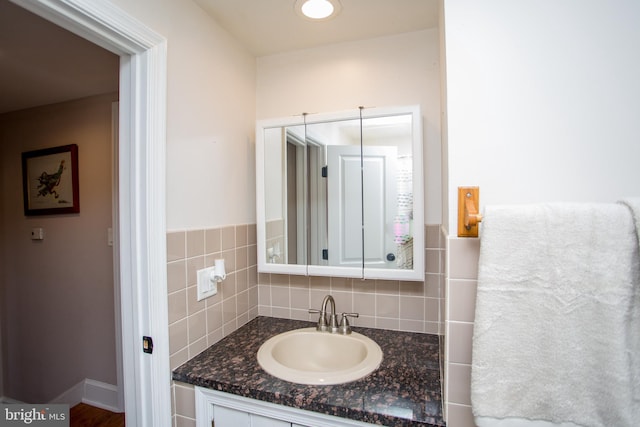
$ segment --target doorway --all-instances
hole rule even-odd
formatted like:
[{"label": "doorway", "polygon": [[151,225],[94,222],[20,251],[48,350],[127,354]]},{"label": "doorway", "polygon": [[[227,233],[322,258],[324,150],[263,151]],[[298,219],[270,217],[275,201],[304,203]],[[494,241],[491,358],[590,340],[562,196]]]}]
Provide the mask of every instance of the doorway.
[{"label": "doorway", "polygon": [[[115,334],[118,304],[114,302],[114,256],[107,240],[107,231],[112,225],[112,151],[112,103],[118,96],[119,57],[6,0],[0,0],[0,42],[2,49],[0,60],[0,119],[2,172],[4,176],[2,257],[4,262],[3,346],[4,374],[2,391],[5,398],[27,402],[76,403],[81,400],[104,409],[120,412],[124,410],[118,378],[116,343],[121,340]],[[80,167],[77,171],[78,199],[74,204],[79,212],[41,215],[36,205],[48,199],[53,211],[59,203],[68,203],[69,194],[40,191],[30,212],[23,212],[21,153],[30,153],[31,159],[42,159],[40,149],[73,147]],[[65,167],[52,166],[62,178],[72,173],[68,159]],[[53,174],[53,169],[38,171]]]},{"label": "doorway", "polygon": [[[118,229],[114,236],[119,252],[120,302],[122,333],[122,363],[126,424],[130,427],[151,425],[168,427],[171,423],[170,378],[166,294],[166,255],[165,192],[164,184],[165,168],[166,40],[108,2],[93,3],[80,0],[51,0],[40,2],[25,0],[12,0],[18,5],[120,56],[120,101],[118,157],[118,177],[119,185],[117,223]],[[152,354],[142,352],[142,339],[146,336],[154,338],[155,349]]]}]

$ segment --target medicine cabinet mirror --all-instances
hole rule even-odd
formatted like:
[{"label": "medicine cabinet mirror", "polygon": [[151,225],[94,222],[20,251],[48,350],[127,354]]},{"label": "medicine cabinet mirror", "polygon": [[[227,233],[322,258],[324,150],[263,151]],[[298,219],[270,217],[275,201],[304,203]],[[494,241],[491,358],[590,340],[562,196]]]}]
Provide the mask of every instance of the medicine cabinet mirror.
[{"label": "medicine cabinet mirror", "polygon": [[361,108],[339,113],[309,114],[286,118],[258,121],[256,131],[258,272],[322,276],[354,277],[368,279],[424,280],[424,246],[422,140],[421,116],[419,106],[391,108]]}]

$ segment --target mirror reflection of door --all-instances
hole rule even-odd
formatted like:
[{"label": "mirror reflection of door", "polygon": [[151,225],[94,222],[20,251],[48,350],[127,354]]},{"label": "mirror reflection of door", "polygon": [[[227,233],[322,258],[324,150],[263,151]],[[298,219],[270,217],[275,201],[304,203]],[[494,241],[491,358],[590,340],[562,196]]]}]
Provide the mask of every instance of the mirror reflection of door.
[{"label": "mirror reflection of door", "polygon": [[333,113],[264,121],[258,125],[258,171],[263,180],[258,179],[258,223],[259,271],[264,272],[392,279],[423,280],[423,260],[420,249],[424,236],[413,224],[422,224],[422,152],[419,108],[399,107],[386,109],[361,109],[359,118],[350,113]]},{"label": "mirror reflection of door", "polygon": [[329,236],[328,263],[333,266],[368,267],[374,268],[391,266],[395,268],[396,246],[394,241],[393,226],[396,208],[396,165],[397,151],[396,147],[367,147],[353,146],[327,146],[328,158],[328,222]]}]

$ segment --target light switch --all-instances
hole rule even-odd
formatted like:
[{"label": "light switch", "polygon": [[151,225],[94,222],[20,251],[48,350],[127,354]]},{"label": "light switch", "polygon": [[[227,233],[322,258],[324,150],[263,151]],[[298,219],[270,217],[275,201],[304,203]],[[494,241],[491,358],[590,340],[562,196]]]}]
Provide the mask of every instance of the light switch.
[{"label": "light switch", "polygon": [[43,240],[44,238],[44,229],[40,227],[36,227],[38,228],[32,228],[31,235],[31,239],[34,240]]}]

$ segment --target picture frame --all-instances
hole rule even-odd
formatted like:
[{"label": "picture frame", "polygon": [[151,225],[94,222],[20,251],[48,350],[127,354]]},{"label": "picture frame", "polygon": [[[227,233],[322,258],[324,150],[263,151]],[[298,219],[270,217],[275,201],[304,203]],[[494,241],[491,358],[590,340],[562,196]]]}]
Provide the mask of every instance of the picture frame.
[{"label": "picture frame", "polygon": [[25,216],[40,215],[71,214],[80,212],[79,193],[78,158],[78,148],[76,144],[67,145],[25,152],[22,153],[22,163],[24,210]]}]

